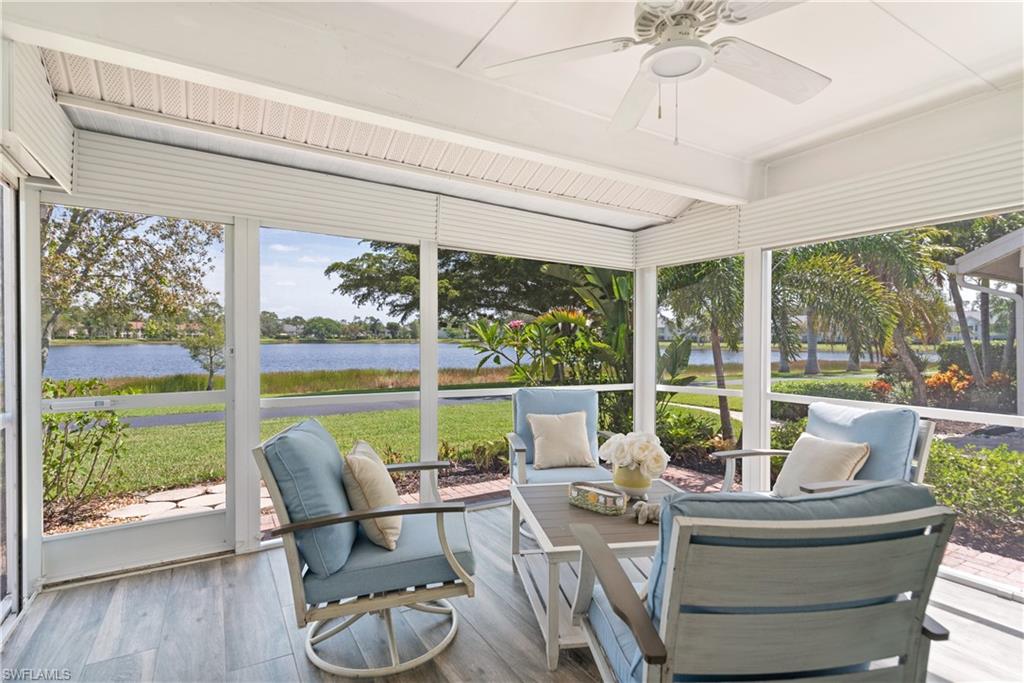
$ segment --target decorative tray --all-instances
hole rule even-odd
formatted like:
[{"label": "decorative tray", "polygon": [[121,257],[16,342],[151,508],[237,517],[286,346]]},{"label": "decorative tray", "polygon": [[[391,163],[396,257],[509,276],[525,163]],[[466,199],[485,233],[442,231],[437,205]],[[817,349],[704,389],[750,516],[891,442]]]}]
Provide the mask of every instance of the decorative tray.
[{"label": "decorative tray", "polygon": [[583,482],[575,482],[569,485],[569,504],[601,514],[611,516],[616,516],[624,514],[627,508],[629,498],[626,494],[614,489],[605,487],[598,484]]}]

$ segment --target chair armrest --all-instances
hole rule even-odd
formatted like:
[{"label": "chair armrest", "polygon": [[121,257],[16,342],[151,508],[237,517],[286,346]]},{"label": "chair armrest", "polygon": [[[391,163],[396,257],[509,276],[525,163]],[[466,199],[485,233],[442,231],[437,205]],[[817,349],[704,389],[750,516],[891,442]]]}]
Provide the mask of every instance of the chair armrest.
[{"label": "chair armrest", "polygon": [[593,526],[584,524],[571,524],[570,529],[581,547],[582,557],[593,565],[596,578],[602,586],[615,614],[628,625],[647,663],[657,665],[666,663],[667,657],[667,650],[643,604],[617,559]]},{"label": "chair armrest", "polygon": [[784,457],[788,455],[790,451],[777,449],[740,449],[738,450],[719,451],[710,453],[709,457],[717,458],[725,460],[738,458],[749,457],[777,456]]},{"label": "chair armrest", "polygon": [[931,641],[945,641],[949,639],[950,635],[949,631],[929,615],[925,614],[922,626],[922,634]]},{"label": "chair armrest", "polygon": [[800,485],[800,490],[805,493],[823,493],[862,486],[877,483],[875,480],[831,480],[833,481],[814,482]]},{"label": "chair armrest", "polygon": [[465,503],[457,502],[443,502],[441,503],[424,503],[388,506],[383,506],[362,511],[323,516],[289,524],[272,529],[267,533],[271,537],[276,537],[302,530],[308,530],[338,524],[382,517],[406,515],[457,512],[464,512],[466,508]]},{"label": "chair armrest", "polygon": [[451,461],[426,461],[422,462],[400,463],[396,464],[386,465],[386,469],[390,472],[417,471],[420,470],[440,470],[452,466]]},{"label": "chair armrest", "polygon": [[514,432],[511,432],[505,435],[511,449],[517,453],[526,453],[526,444],[518,434]]}]

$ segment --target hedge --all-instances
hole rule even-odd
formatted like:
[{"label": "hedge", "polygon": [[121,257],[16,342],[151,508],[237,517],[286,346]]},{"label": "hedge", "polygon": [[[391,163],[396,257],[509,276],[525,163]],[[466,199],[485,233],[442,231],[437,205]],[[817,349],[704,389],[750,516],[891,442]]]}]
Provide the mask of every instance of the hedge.
[{"label": "hedge", "polygon": [[[954,342],[944,342],[938,345],[937,350],[939,371],[946,371],[950,365],[955,365],[967,371],[970,367],[967,359],[965,345],[959,341]],[[991,341],[993,363],[997,369],[1001,366],[1005,341]],[[1006,374],[1013,376],[1016,371],[1016,359],[1015,354],[1011,359],[1010,366]],[[980,341],[972,341],[979,358],[980,363],[981,345]]]},{"label": "hedge", "polygon": [[1005,444],[993,449],[975,449],[968,447],[963,450],[937,439],[932,445],[926,471],[925,482],[934,486],[934,494],[938,502],[957,510],[962,522],[977,524],[1000,533],[1012,535],[1024,532],[1024,452],[1009,449]]},{"label": "hedge", "polygon": [[[798,394],[831,398],[867,401],[877,401],[876,395],[868,388],[867,383],[861,384],[831,381],[804,380],[800,381],[779,382],[772,385],[772,391],[779,393]],[[807,416],[807,405],[774,401],[771,405],[771,418],[778,420],[795,420]]]}]

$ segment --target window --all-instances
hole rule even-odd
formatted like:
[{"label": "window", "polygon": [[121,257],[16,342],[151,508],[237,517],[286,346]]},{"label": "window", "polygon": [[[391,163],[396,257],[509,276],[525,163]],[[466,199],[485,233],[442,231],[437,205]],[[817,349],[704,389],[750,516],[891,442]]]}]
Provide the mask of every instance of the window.
[{"label": "window", "polygon": [[[260,233],[260,296],[261,438],[267,438],[306,417],[318,420],[335,438],[344,454],[359,440],[367,441],[387,463],[419,460],[419,335],[419,262],[417,245],[376,242],[295,230],[262,227]],[[414,498],[418,491],[417,477],[405,474],[396,484],[402,493]],[[272,503],[264,491],[261,502],[261,528],[273,527]]]},{"label": "window", "polygon": [[224,245],[227,226],[198,220],[59,205],[43,205],[41,219],[42,353],[44,532],[50,534],[222,509],[225,496],[225,280]]},{"label": "window", "polygon": [[717,260],[660,268],[658,272],[658,372],[657,432],[673,463],[704,474],[721,475],[725,470],[720,462],[707,457],[710,452],[734,447],[742,431],[743,328],[744,264],[742,255]]},{"label": "window", "polygon": [[936,434],[925,476],[940,501],[961,513],[946,563],[982,573],[986,579],[1000,580],[993,567],[974,566],[968,557],[986,551],[1024,560],[1017,540],[1024,531],[1024,492],[1019,474],[1024,464],[1024,438],[1018,402],[1022,279],[1019,235],[1024,234],[1024,213],[1016,212],[787,249],[773,253],[772,333],[777,355],[772,367],[772,446],[787,448],[801,432],[809,400],[858,401],[870,406],[913,405],[922,416],[935,422]]},{"label": "window", "polygon": [[440,482],[443,487],[489,480],[507,483],[508,471],[506,435],[512,429],[511,388],[525,386],[597,385],[600,394],[601,428],[617,431],[632,430],[632,394],[619,386],[632,384],[633,348],[632,328],[633,276],[630,272],[452,250],[439,251],[439,383],[442,391],[439,412],[439,458],[455,461],[458,466]]}]

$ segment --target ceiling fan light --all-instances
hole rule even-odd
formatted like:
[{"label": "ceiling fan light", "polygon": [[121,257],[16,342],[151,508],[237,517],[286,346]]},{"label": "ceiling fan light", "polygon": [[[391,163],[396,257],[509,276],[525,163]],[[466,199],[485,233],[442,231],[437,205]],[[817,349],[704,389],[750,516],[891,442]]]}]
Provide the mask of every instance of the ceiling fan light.
[{"label": "ceiling fan light", "polygon": [[700,67],[703,61],[699,55],[686,51],[669,51],[659,55],[652,61],[651,68],[652,72],[660,78],[673,79],[680,78],[689,74]]},{"label": "ceiling fan light", "polygon": [[714,53],[709,45],[699,40],[686,38],[680,38],[663,43],[648,51],[641,63],[641,70],[657,81],[674,81],[692,79],[708,70],[714,61]]}]

